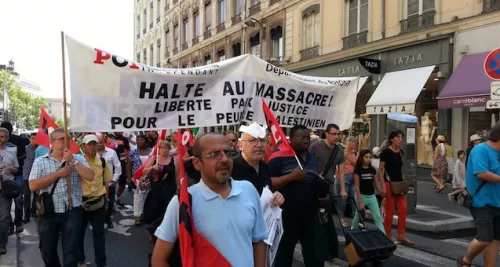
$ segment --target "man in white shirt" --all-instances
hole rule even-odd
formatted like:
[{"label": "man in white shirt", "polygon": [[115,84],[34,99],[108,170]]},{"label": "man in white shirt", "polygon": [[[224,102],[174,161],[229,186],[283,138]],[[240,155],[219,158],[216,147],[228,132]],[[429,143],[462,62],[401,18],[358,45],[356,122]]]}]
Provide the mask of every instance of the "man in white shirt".
[{"label": "man in white shirt", "polygon": [[118,156],[114,150],[105,146],[105,141],[103,135],[98,135],[97,138],[98,138],[97,149],[99,155],[105,159],[107,164],[112,172],[113,176],[113,180],[109,183],[108,188],[108,208],[106,212],[106,224],[108,228],[113,228],[113,225],[111,221],[111,216],[113,212],[116,190],[116,185],[120,176],[122,172],[121,164]]}]

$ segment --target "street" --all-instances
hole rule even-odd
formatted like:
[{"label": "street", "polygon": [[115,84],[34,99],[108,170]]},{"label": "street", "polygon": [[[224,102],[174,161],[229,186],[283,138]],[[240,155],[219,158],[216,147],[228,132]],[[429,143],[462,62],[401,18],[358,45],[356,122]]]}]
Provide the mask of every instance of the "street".
[{"label": "street", "polygon": [[[383,266],[424,266],[437,267],[456,266],[456,258],[464,254],[470,241],[474,236],[474,229],[463,229],[453,231],[437,232],[437,233],[414,230],[408,230],[407,236],[417,244],[412,248],[399,245],[394,255],[384,262]],[[152,250],[152,246],[148,239],[148,233],[144,226],[138,227],[134,226],[134,220],[131,206],[133,193],[126,191],[122,199],[126,205],[123,209],[118,207],[113,216],[114,228],[106,230],[106,252],[109,266],[147,267],[148,255]],[[8,254],[0,258],[0,266],[11,267],[17,266],[26,267],[43,267],[38,246],[38,239],[34,222],[25,225],[25,232],[19,235],[17,242],[17,255],[12,255],[13,251],[9,250]],[[436,194],[428,189],[432,185],[419,182],[420,192],[418,197],[422,200],[418,202],[435,201],[435,206],[441,206],[443,211],[448,213],[452,207],[446,207],[450,204],[446,199],[446,194]],[[324,266],[348,266],[343,250],[344,236],[337,223],[337,232],[341,246],[341,257],[333,262],[327,262]],[[87,262],[94,262],[92,239],[91,233],[89,228],[85,241],[85,248]],[[300,250],[300,243],[296,248],[293,267],[300,267],[304,266]],[[11,236],[9,240],[9,247],[15,247],[15,236]],[[478,266],[482,265],[482,257],[478,257],[474,262]],[[18,260],[16,264],[6,262],[9,258]],[[375,227],[371,222],[367,222],[365,227],[370,228]],[[418,208],[417,215],[412,215],[413,220],[418,220]],[[457,208],[455,212],[461,212]],[[465,209],[464,214],[468,213]],[[421,218],[428,220],[430,218]]]}]

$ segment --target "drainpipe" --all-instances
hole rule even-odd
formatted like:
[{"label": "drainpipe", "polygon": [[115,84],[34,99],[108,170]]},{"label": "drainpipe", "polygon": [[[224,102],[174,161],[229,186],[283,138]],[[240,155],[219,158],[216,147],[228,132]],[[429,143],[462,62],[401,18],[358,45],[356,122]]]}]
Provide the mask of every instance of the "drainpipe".
[{"label": "drainpipe", "polygon": [[385,0],[381,0],[381,35],[382,39],[385,39]]}]

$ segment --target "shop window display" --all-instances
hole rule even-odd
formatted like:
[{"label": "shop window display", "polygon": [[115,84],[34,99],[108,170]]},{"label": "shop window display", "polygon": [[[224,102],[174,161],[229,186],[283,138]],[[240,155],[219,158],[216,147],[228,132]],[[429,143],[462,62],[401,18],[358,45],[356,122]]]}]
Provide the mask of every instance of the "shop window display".
[{"label": "shop window display", "polygon": [[413,114],[419,118],[419,122],[417,132],[418,139],[417,142],[417,164],[420,166],[426,166],[430,167],[434,165],[433,156],[435,143],[438,133],[438,110],[436,98],[438,94],[438,79],[435,72],[430,75],[428,80],[417,99],[416,104],[415,113]]}]

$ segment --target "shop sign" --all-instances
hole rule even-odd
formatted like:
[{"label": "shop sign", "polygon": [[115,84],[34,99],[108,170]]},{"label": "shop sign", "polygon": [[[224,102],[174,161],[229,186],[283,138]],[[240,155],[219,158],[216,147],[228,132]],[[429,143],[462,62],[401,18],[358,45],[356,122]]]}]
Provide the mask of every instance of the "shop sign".
[{"label": "shop sign", "polygon": [[394,66],[405,65],[413,64],[414,63],[423,61],[423,57],[421,53],[417,53],[419,54],[410,54],[405,56],[394,58],[393,61]]},{"label": "shop sign", "polygon": [[396,104],[394,105],[374,106],[367,106],[366,109],[367,114],[374,115],[386,114],[391,113],[401,113],[410,114],[414,112],[415,108],[415,104]]},{"label": "shop sign", "polygon": [[483,96],[461,97],[453,98],[439,99],[438,102],[438,107],[441,108],[464,108],[485,106],[490,98],[489,96],[485,95]]},{"label": "shop sign", "polygon": [[357,74],[360,73],[360,69],[359,65],[355,65],[357,66],[351,66],[344,68],[338,70],[338,74],[340,77],[345,76],[353,76],[353,74]]}]

